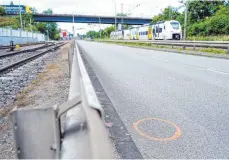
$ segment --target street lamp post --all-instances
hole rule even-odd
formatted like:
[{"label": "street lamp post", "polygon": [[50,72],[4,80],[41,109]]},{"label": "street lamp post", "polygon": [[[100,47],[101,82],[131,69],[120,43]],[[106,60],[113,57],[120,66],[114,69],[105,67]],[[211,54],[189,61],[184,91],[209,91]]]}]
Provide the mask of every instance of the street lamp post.
[{"label": "street lamp post", "polygon": [[74,23],[74,11],[73,13],[73,40],[75,38],[75,34]]}]

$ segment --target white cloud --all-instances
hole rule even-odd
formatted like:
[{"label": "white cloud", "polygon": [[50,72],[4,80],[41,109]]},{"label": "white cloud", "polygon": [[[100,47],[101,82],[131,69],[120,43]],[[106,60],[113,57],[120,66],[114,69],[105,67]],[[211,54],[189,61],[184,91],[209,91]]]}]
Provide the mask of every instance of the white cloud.
[{"label": "white cloud", "polygon": [[[65,14],[71,14],[74,12],[75,14],[79,14],[102,15],[111,16],[115,15],[115,10],[113,1],[115,1],[116,5],[117,13],[120,13],[122,11],[125,13],[131,13],[131,16],[146,17],[152,17],[160,12],[160,10],[170,5],[176,7],[181,5],[178,1],[178,0],[20,0],[20,3],[23,5],[26,5],[37,8],[38,11],[41,12],[44,10],[48,8],[52,8],[54,12],[54,13]],[[70,31],[72,31],[72,24],[68,23],[58,23],[61,28],[66,29]],[[84,31],[91,29],[86,25],[88,24],[75,24],[75,28],[82,28],[82,27],[86,28]],[[0,0],[1,5],[2,4],[9,4],[11,0]],[[15,0],[14,0],[14,4],[18,4],[19,0]],[[99,25],[96,25],[95,29],[99,30]],[[101,27],[103,28],[108,25],[102,25]],[[136,8],[136,7],[139,3],[141,5],[140,6]],[[84,30],[80,30],[81,33]]]}]

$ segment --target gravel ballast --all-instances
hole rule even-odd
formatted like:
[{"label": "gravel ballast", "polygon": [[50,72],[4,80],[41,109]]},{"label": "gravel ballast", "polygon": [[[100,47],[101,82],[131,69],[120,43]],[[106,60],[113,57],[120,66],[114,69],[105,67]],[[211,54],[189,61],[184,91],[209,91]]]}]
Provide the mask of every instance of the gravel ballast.
[{"label": "gravel ballast", "polygon": [[69,87],[68,59],[68,50],[70,46],[70,43],[67,44],[57,51],[48,53],[40,57],[35,60],[24,65],[10,72],[0,76],[0,135],[0,159],[9,159],[16,158],[16,154],[14,149],[12,136],[11,125],[8,119],[8,114],[10,110],[15,107],[45,107],[50,106],[59,105],[63,103],[67,100]]}]

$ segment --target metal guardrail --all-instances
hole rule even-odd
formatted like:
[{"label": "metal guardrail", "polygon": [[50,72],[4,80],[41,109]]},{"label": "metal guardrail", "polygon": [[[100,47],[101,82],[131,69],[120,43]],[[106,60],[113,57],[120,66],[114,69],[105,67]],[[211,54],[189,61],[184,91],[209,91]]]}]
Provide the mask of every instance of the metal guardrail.
[{"label": "metal guardrail", "polygon": [[[192,43],[207,44],[229,44],[229,41],[198,41],[184,40],[140,40],[138,41],[145,42],[159,42],[174,43]],[[132,41],[136,41],[134,40],[129,40]]]},{"label": "metal guardrail", "polygon": [[[82,103],[79,107],[73,109],[67,112],[66,119],[66,125],[65,134],[62,145],[62,149],[61,158],[63,159],[70,158],[79,159],[85,158],[89,159],[93,158],[99,159],[104,158],[108,159],[112,158],[111,149],[109,142],[108,137],[105,130],[103,122],[99,117],[103,117],[103,110],[100,105],[88,75],[85,68],[76,41],[74,44],[73,55],[69,52],[70,58],[70,64],[72,60],[71,74],[71,78],[69,96],[69,101],[75,97],[79,94],[81,95]],[[80,131],[75,131],[75,136],[71,129],[75,126],[82,128]],[[69,134],[67,133],[72,132]]]},{"label": "metal guardrail", "polygon": [[[71,74],[70,87],[68,101],[60,106],[47,106],[43,108],[22,108],[16,109],[11,112],[11,117],[13,124],[13,130],[18,158],[29,159],[33,158],[44,159],[68,159],[72,158],[77,159],[110,159],[113,157],[111,147],[106,129],[105,128],[104,123],[102,119],[103,115],[103,110],[99,103],[83,62],[76,42],[73,42],[72,50],[69,53],[70,70]],[[61,125],[61,116],[66,113],[66,118],[65,129]]]},{"label": "metal guardrail", "polygon": [[158,46],[159,45],[167,45],[172,47],[177,46],[182,47],[184,50],[187,47],[191,47],[195,50],[197,48],[210,48],[223,49],[227,50],[228,55],[229,53],[229,42],[219,41],[213,42],[215,41],[171,41],[165,40],[167,41],[163,41],[157,40],[159,41],[151,40],[106,40],[106,42],[119,42],[136,43],[144,43],[153,44]]},{"label": "metal guardrail", "polygon": [[174,43],[193,43],[208,44],[229,44],[229,41],[200,41],[184,40],[107,40],[110,41],[123,41],[134,42],[138,41],[139,42],[159,42]]}]

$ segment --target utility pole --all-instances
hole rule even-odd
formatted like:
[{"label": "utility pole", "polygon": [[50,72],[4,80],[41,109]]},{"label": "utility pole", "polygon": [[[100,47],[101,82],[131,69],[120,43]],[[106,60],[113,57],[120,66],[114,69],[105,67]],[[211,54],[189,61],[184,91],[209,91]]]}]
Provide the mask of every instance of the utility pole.
[{"label": "utility pole", "polygon": [[73,13],[73,40],[75,38],[75,34],[74,23],[74,11]]},{"label": "utility pole", "polygon": [[184,24],[184,35],[183,40],[186,40],[187,24],[187,20],[188,8],[188,0],[186,0],[185,5],[185,11]]},{"label": "utility pole", "polygon": [[19,1],[19,9],[20,21],[21,28],[23,31],[22,18],[21,11],[20,0]]},{"label": "utility pole", "polygon": [[171,8],[170,7],[172,6],[169,6],[168,10],[169,8],[169,21],[171,17]]},{"label": "utility pole", "polygon": [[100,30],[100,40],[101,38],[101,20],[99,16],[99,18]]},{"label": "utility pole", "polygon": [[116,35],[116,26],[117,20],[116,16],[117,16],[116,8],[116,4],[115,0],[112,0],[114,4],[115,12],[115,37]]},{"label": "utility pole", "polygon": [[26,27],[26,21],[24,19],[23,23],[24,21],[24,30]]},{"label": "utility pole", "polygon": [[123,27],[122,28],[123,21],[123,3],[121,3],[121,30]]}]

